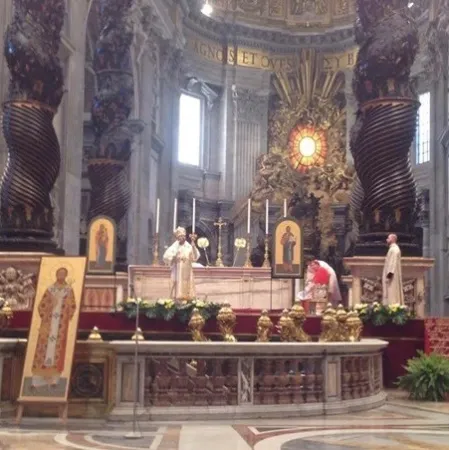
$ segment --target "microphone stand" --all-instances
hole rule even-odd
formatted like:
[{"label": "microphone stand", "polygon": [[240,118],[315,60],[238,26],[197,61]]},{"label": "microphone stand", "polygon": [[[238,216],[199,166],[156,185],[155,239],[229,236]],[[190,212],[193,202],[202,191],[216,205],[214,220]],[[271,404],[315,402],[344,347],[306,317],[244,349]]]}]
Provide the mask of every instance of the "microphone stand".
[{"label": "microphone stand", "polygon": [[[125,439],[140,439],[143,437],[141,432],[137,430],[137,409],[139,401],[139,382],[138,369],[139,371],[138,362],[138,350],[139,342],[138,335],[140,307],[140,302],[136,297],[136,310],[135,333],[136,338],[135,341],[134,364],[134,382],[135,398],[134,400],[133,411],[132,432],[125,434]],[[135,299],[134,292],[134,288],[131,283],[130,288],[131,297]]]}]

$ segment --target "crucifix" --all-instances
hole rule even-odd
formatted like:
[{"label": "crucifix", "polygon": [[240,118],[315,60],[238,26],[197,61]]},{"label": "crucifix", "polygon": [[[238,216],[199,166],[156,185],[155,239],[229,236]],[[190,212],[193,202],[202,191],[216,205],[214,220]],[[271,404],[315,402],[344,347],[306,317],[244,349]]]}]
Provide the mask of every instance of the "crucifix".
[{"label": "crucifix", "polygon": [[214,222],[214,226],[218,227],[218,248],[216,264],[214,264],[218,267],[224,267],[223,261],[222,258],[222,227],[226,226],[228,224],[227,223],[223,221],[222,217],[219,217],[218,222]]}]

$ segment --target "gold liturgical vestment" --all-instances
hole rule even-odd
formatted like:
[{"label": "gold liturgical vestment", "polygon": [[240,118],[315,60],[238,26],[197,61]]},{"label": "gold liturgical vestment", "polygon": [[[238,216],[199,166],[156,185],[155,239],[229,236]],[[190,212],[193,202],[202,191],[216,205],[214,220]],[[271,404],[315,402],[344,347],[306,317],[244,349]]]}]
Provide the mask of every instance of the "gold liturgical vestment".
[{"label": "gold liturgical vestment", "polygon": [[[385,261],[382,278],[383,294],[383,302],[385,305],[398,304],[404,305],[404,297],[402,283],[401,256],[401,251],[399,247],[396,243],[390,245]],[[389,273],[393,275],[392,279],[388,279],[387,277]]]},{"label": "gold liturgical vestment", "polygon": [[200,256],[198,249],[185,241],[182,245],[177,241],[169,247],[164,254],[163,258],[165,263],[171,267],[171,279],[172,283],[171,292],[171,297],[177,300],[192,300],[196,297],[192,264],[198,260]]}]

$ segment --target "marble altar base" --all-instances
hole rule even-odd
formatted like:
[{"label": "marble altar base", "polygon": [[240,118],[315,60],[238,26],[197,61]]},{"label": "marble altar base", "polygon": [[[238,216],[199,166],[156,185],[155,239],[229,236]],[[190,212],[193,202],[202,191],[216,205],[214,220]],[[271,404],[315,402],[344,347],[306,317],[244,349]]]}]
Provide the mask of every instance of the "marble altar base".
[{"label": "marble altar base", "polygon": [[[235,309],[279,309],[290,308],[293,302],[293,284],[291,280],[271,279],[271,268],[250,268],[208,267],[194,269],[195,282],[197,298],[218,303],[228,302]],[[159,267],[131,265],[129,269],[129,279],[134,288],[135,295],[145,300],[155,302],[158,298],[170,298],[170,268],[163,266]]]},{"label": "marble altar base", "polygon": [[[342,277],[342,281],[348,286],[348,306],[350,307],[360,303],[371,303],[375,301],[382,302],[382,286],[381,279],[385,258],[383,257],[371,257],[357,256],[343,259],[345,264],[351,272],[350,276]],[[417,316],[421,318],[425,316],[425,276],[428,270],[433,267],[435,259],[419,257],[402,257],[401,261],[403,285],[405,301],[415,312]]]}]

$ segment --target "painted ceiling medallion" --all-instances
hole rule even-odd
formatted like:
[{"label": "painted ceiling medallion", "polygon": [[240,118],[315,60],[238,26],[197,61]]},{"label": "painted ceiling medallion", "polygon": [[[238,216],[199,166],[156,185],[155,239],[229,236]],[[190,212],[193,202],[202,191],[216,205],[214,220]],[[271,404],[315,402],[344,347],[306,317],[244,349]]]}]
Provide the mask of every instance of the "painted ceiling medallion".
[{"label": "painted ceiling medallion", "polygon": [[322,166],[324,163],[327,151],[327,145],[325,133],[314,128],[301,125],[297,125],[290,133],[288,145],[289,153],[289,160],[293,169],[299,172],[306,172],[309,168]]}]

